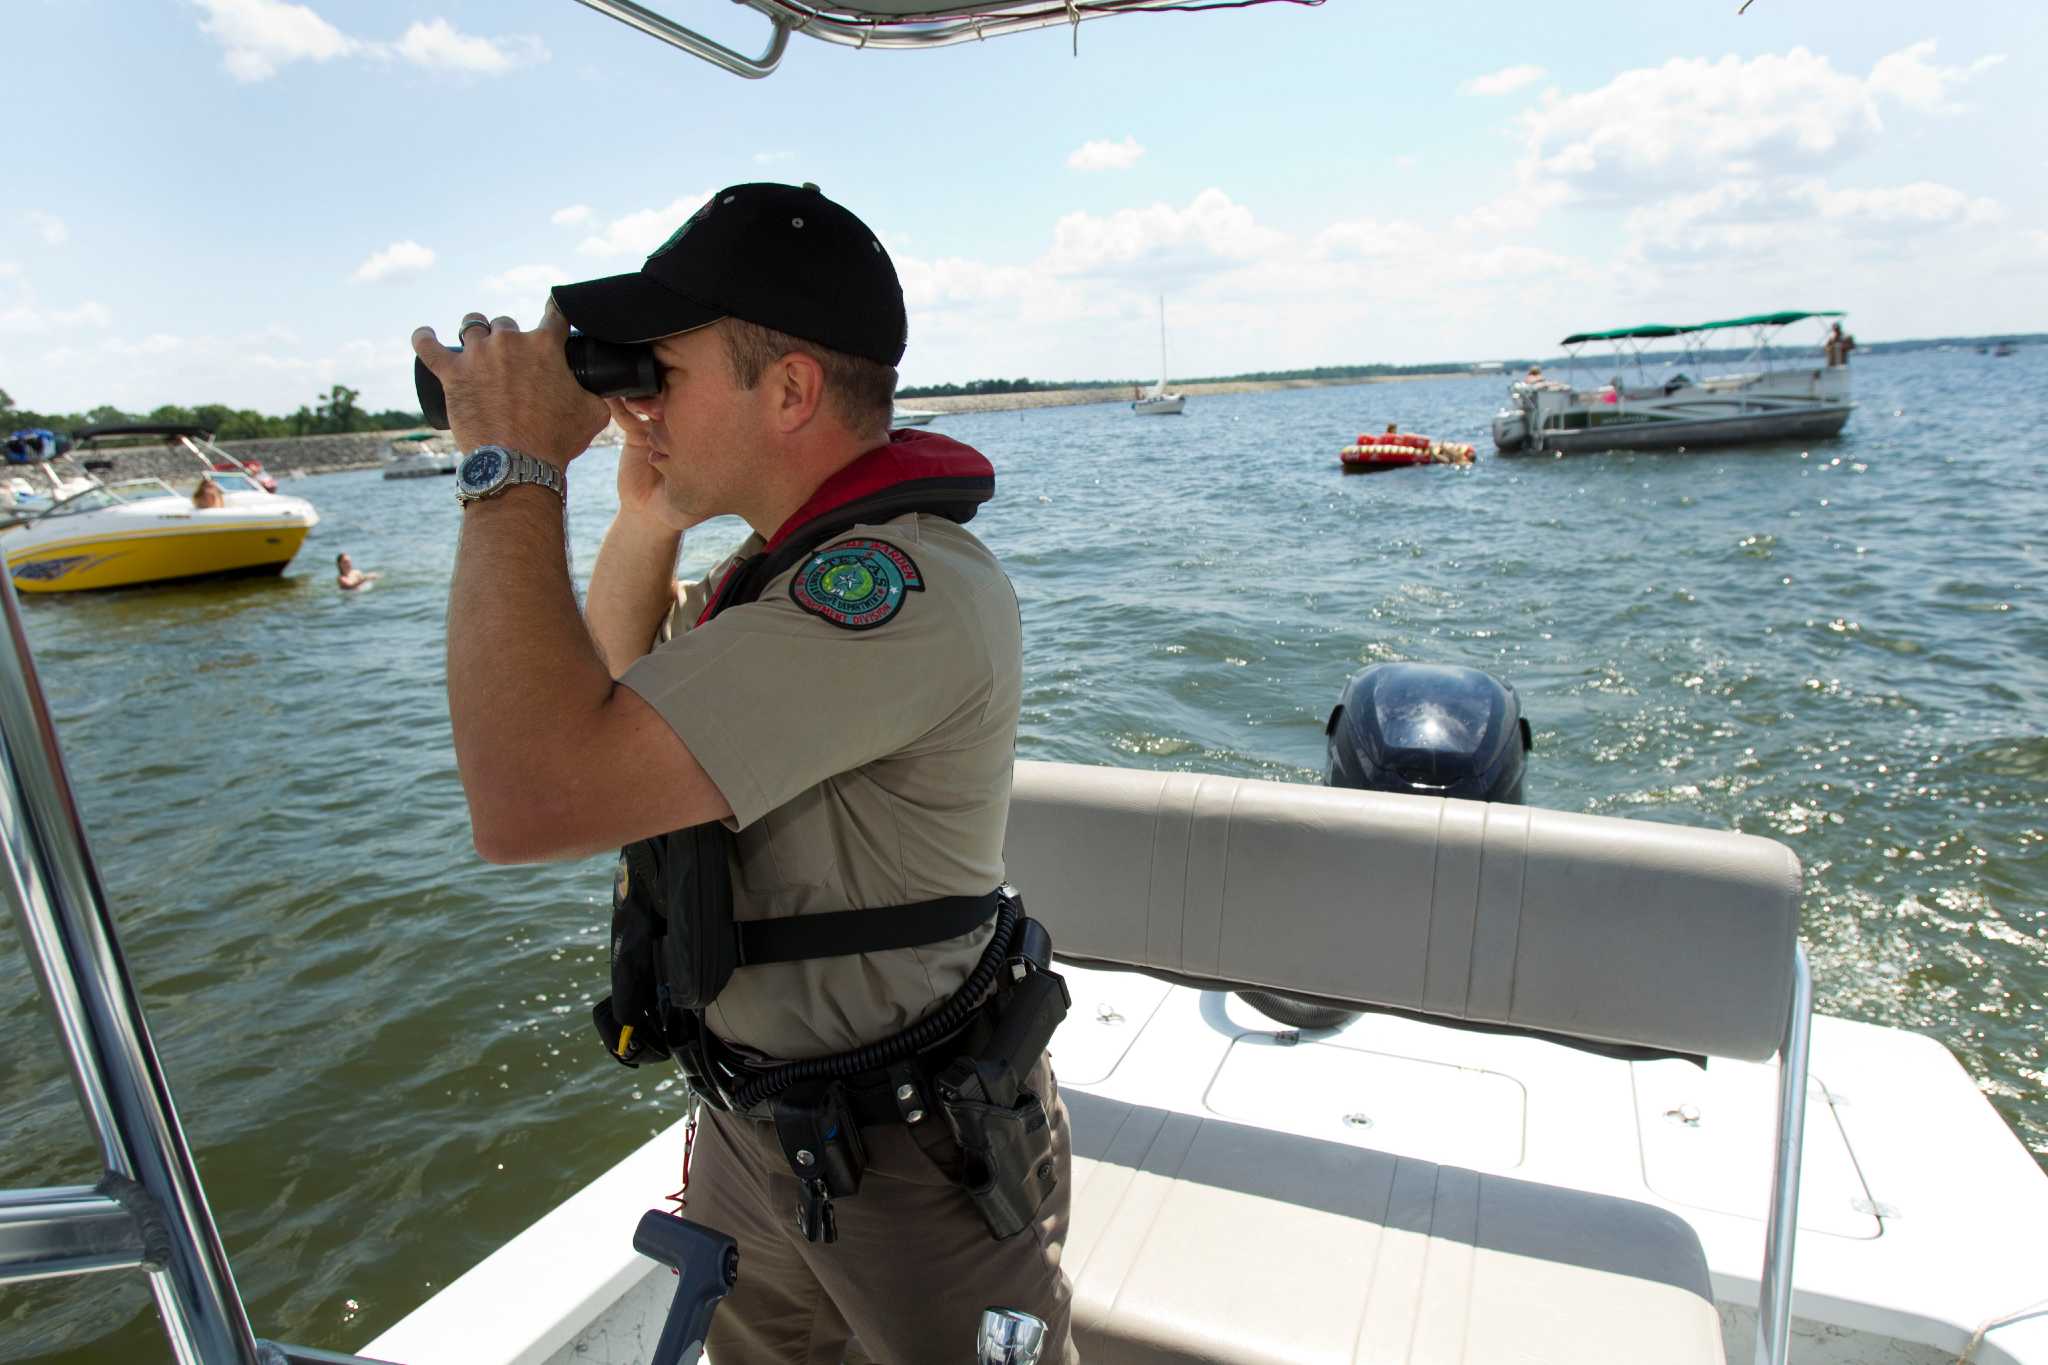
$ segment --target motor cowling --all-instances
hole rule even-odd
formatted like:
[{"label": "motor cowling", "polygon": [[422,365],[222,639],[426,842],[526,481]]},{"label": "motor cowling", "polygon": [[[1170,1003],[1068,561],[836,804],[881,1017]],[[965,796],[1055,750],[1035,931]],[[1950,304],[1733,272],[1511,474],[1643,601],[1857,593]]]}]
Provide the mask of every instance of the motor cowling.
[{"label": "motor cowling", "polygon": [[[1534,744],[1516,689],[1478,670],[1456,666],[1390,662],[1369,667],[1350,678],[1326,725],[1326,785],[1520,805],[1526,754]],[[1360,1012],[1272,991],[1245,990],[1239,996],[1272,1019],[1299,1029],[1334,1029],[1357,1017]]]},{"label": "motor cowling", "polygon": [[1391,663],[1371,666],[1350,678],[1326,725],[1326,785],[1512,804],[1521,803],[1525,757],[1533,741],[1515,689],[1476,669],[1449,665]]}]

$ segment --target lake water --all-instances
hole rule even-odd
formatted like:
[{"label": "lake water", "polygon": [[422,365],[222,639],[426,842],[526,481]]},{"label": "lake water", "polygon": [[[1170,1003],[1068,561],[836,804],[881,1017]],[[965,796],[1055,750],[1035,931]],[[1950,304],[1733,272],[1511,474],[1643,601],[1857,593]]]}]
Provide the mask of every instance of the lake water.
[{"label": "lake water", "polygon": [[[1858,410],[1841,439],[1725,452],[1499,461],[1484,436],[1499,380],[1454,379],[1192,399],[1185,418],[1137,419],[1116,405],[942,418],[936,429],[981,447],[998,465],[1001,494],[974,524],[1015,578],[1026,621],[1021,756],[1319,781],[1325,716],[1349,673],[1378,660],[1472,664],[1515,683],[1536,731],[1526,799],[1561,809],[1740,829],[1785,840],[1807,866],[1804,928],[1825,1012],[1928,1032],[1953,1050],[2036,1155],[2048,1161],[2048,734],[2048,536],[2048,348],[2007,359],[1932,351],[1857,361]],[[448,741],[441,632],[458,518],[447,480],[384,482],[372,471],[292,482],[324,518],[284,579],[24,601],[24,612],[122,937],[258,1333],[329,1349],[358,1346],[680,1113],[679,1087],[603,1060],[586,1018],[604,984],[609,862],[498,870],[474,858]],[[91,1182],[99,1172],[25,964],[0,951],[0,1185]],[[139,1275],[0,1289],[0,1358],[101,1365],[168,1358]],[[1478,465],[1344,477],[1337,449],[1386,422],[1482,446]],[[614,504],[608,451],[572,470],[574,555],[582,579]],[[701,573],[742,534],[722,521],[690,535],[685,569]],[[385,576],[368,593],[336,592],[330,564],[341,549]]]}]

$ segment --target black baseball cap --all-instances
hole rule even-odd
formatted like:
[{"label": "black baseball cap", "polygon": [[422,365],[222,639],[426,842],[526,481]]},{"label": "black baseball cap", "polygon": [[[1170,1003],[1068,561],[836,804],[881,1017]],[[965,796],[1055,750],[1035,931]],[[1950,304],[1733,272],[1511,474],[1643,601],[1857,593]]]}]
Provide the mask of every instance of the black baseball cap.
[{"label": "black baseball cap", "polygon": [[650,341],[732,317],[812,341],[824,347],[894,367],[905,353],[907,323],[901,287],[892,262],[873,232],[852,213],[824,196],[814,184],[751,183],[719,190],[634,272],[554,287],[552,296],[571,324],[599,340],[626,343]]}]

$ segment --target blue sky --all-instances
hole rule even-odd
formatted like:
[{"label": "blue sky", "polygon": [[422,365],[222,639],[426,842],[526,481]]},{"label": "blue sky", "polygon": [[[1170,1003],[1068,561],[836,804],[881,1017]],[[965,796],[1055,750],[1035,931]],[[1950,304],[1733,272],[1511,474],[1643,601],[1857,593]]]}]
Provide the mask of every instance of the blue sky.
[{"label": "blue sky", "polygon": [[[0,210],[0,387],[32,409],[218,401],[284,412],[345,381],[376,406],[410,404],[408,330],[423,321],[448,329],[472,306],[532,319],[549,283],[628,270],[713,188],[748,179],[814,180],[878,229],[903,274],[913,323],[904,381],[1148,376],[1157,365],[1157,298],[1166,296],[1174,374],[1544,353],[1568,330],[1790,307],[1845,308],[1863,340],[2048,328],[2048,5],[1777,0],[1570,5],[1331,2],[1115,18],[1066,29],[927,53],[853,52],[798,38],[777,75],[754,83],[720,73],[567,0],[10,0],[0,8],[0,47],[46,75],[16,91],[5,120],[11,202]],[[669,0],[670,11],[754,51],[766,22],[721,0]]]}]

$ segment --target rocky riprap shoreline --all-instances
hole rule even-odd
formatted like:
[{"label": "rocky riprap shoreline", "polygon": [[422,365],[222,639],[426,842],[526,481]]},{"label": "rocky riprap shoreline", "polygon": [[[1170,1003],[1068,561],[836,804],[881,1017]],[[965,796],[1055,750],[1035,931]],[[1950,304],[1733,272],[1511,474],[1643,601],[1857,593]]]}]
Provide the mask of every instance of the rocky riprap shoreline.
[{"label": "rocky riprap shoreline", "polygon": [[[1049,407],[1128,402],[1144,392],[1143,386],[1118,386],[1041,390],[1009,393],[898,398],[899,407],[941,412],[999,412]],[[1460,377],[1456,374],[1427,373],[1328,379],[1246,380],[1169,383],[1169,390],[1190,397],[1296,389],[1348,386]]]},{"label": "rocky riprap shoreline", "polygon": [[[318,474],[382,466],[389,441],[415,428],[390,431],[224,441],[217,444],[239,459],[260,461],[266,471],[279,475]],[[121,448],[94,449],[83,453],[83,459],[111,461],[111,468],[98,474],[103,478],[158,477],[173,481],[197,478],[197,464],[183,448],[154,443]],[[431,448],[453,449],[452,438],[440,432]]]}]

